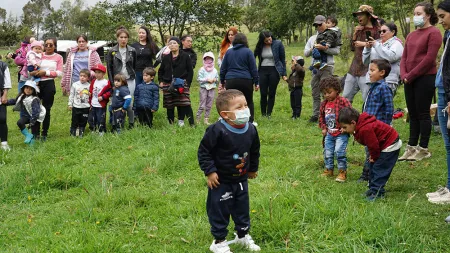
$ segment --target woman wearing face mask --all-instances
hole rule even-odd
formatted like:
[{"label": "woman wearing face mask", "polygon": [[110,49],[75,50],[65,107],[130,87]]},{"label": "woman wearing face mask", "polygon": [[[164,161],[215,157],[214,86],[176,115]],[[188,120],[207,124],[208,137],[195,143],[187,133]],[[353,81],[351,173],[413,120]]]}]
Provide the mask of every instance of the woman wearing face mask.
[{"label": "woman wearing face mask", "polygon": [[[450,185],[450,142],[449,137],[450,127],[448,114],[450,113],[450,44],[449,46],[450,38],[450,0],[447,0],[440,3],[437,8],[437,13],[439,20],[439,22],[445,30],[444,39],[443,38],[444,50],[440,60],[440,64],[436,78],[435,85],[438,91],[438,108],[437,113],[447,155],[446,154],[447,162],[447,182],[445,187],[440,187],[436,192],[428,193],[426,195],[431,203],[446,204],[450,203],[450,193],[449,189]],[[450,216],[446,218],[446,222],[450,222]]]},{"label": "woman wearing face mask", "polygon": [[[380,59],[384,59],[390,62],[391,66],[391,70],[389,75],[385,79],[387,83],[391,89],[394,95],[395,95],[397,87],[399,83],[400,67],[400,60],[402,56],[404,48],[401,41],[396,37],[397,31],[397,27],[394,22],[382,25],[379,31],[380,35],[380,39],[376,40],[371,40],[366,42],[366,46],[363,51],[363,62],[366,66],[370,64],[371,60]],[[369,73],[367,71],[366,78],[368,83],[370,82]]]},{"label": "woman wearing face mask", "polygon": [[138,35],[139,41],[132,44],[131,46],[135,48],[136,52],[136,67],[135,71],[136,75],[136,85],[143,83],[143,70],[147,67],[153,67],[153,58],[154,60],[157,53],[158,53],[159,49],[156,44],[153,40],[148,28],[144,26],[141,26],[138,31]]},{"label": "woman wearing face mask", "polygon": [[[184,126],[184,118],[187,117],[191,126],[195,126],[190,97],[190,88],[193,77],[193,71],[191,59],[188,54],[181,50],[181,42],[178,37],[171,37],[169,40],[168,45],[170,53],[162,57],[161,65],[158,71],[158,75],[160,86],[163,90],[163,107],[167,109],[167,117],[170,124],[173,124],[175,119],[175,114],[174,112],[176,106],[178,110],[178,123],[180,127]],[[169,89],[173,80],[177,86],[176,92],[171,92]],[[182,87],[177,87],[180,82]]]},{"label": "woman wearing face mask", "polygon": [[281,41],[274,39],[271,32],[266,31],[260,33],[258,41],[254,52],[254,56],[259,58],[259,69],[260,87],[261,99],[260,103],[261,107],[261,112],[263,116],[270,117],[274,106],[277,86],[280,80],[280,75],[286,81],[287,79],[285,53],[284,47]]},{"label": "woman wearing face mask", "polygon": [[418,29],[408,35],[400,65],[401,69],[401,78],[405,84],[404,86],[406,102],[410,118],[410,133],[409,140],[404,153],[398,160],[418,161],[431,156],[428,147],[432,125],[429,111],[432,100],[435,93],[435,80],[437,71],[436,66],[436,59],[442,39],[439,29],[434,26],[438,23],[438,18],[432,4],[427,2],[422,2],[417,4],[414,10],[414,24]]},{"label": "woman wearing face mask", "polygon": [[227,31],[224,38],[221,43],[220,50],[218,58],[218,62],[219,70],[226,52],[231,48],[233,47],[232,42],[233,44],[234,38],[238,32],[237,28],[235,27],[230,27]]},{"label": "woman wearing face mask", "polygon": [[[114,76],[117,74],[121,74],[125,76],[127,80],[129,90],[133,97],[136,85],[135,80],[135,73],[137,58],[135,48],[128,45],[129,33],[124,27],[120,27],[116,33],[118,44],[111,48],[108,53],[106,58],[108,77],[110,83],[114,83]],[[134,112],[130,106],[127,111],[129,122],[129,126],[131,129],[134,125]]]},{"label": "woman wearing face mask", "polygon": [[[65,96],[70,90],[71,84],[79,81],[79,74],[80,70],[84,69],[88,69],[90,70],[92,66],[96,66],[97,64],[101,64],[101,60],[97,52],[97,48],[88,45],[88,40],[86,35],[80,35],[76,37],[77,46],[71,47],[67,57],[64,74],[61,83],[62,91]],[[91,78],[93,78],[95,73],[91,70]]]}]

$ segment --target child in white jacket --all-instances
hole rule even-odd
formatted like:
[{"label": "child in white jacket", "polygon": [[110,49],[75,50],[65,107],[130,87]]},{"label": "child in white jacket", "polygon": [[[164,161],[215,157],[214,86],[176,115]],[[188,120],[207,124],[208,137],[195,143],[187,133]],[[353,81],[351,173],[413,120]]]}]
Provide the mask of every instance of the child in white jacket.
[{"label": "child in white jacket", "polygon": [[203,65],[199,71],[198,75],[198,79],[197,79],[200,84],[200,103],[196,118],[197,118],[197,122],[200,122],[201,116],[203,111],[205,111],[204,118],[204,123],[209,126],[209,119],[210,111],[212,107],[215,95],[215,90],[217,86],[218,82],[218,72],[214,65],[214,60],[215,60],[213,52],[208,52],[203,55]]},{"label": "child in white jacket", "polygon": [[76,136],[77,127],[79,131],[78,134],[79,138],[83,136],[85,128],[87,124],[90,107],[89,99],[90,95],[89,93],[90,83],[89,84],[90,71],[87,69],[80,70],[79,81],[72,84],[70,91],[68,107],[69,110],[72,110],[72,120],[70,130],[70,136]]}]

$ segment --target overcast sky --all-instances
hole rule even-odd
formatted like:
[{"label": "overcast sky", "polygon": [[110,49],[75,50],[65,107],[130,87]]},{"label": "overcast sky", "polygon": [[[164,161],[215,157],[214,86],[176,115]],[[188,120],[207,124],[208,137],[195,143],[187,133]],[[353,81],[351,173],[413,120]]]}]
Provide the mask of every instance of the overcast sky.
[{"label": "overcast sky", "polygon": [[[6,9],[8,17],[10,12],[11,13],[15,16],[20,17],[22,14],[22,9],[24,5],[29,1],[27,0],[0,0],[0,7],[4,9]],[[61,4],[62,0],[51,0],[51,4],[54,9],[59,9]],[[85,3],[89,6],[93,6],[98,2],[101,0],[85,0]]]}]

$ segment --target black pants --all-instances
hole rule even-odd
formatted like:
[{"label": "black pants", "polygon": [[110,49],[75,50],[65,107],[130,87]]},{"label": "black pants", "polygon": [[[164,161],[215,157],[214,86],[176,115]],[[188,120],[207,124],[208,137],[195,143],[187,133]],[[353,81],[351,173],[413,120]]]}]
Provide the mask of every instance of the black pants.
[{"label": "black pants", "polygon": [[241,91],[244,95],[251,114],[249,122],[253,122],[254,120],[254,113],[253,92],[253,80],[249,79],[229,79],[227,80],[226,81],[225,88],[228,89],[235,89]]},{"label": "black pants", "polygon": [[260,102],[261,108],[261,112],[263,116],[270,116],[273,110],[275,99],[277,87],[280,80],[280,76],[278,72],[274,66],[270,67],[260,67],[259,72],[259,81],[261,98]]},{"label": "black pants", "polygon": [[51,110],[52,107],[54,102],[54,97],[56,93],[55,84],[54,80],[52,79],[50,80],[40,81],[39,83],[40,93],[38,93],[38,96],[41,100],[42,104],[46,110],[46,114],[44,120],[42,124],[42,136],[47,136],[49,127],[50,126]]},{"label": "black pants", "polygon": [[8,135],[7,116],[7,112],[6,105],[2,105],[4,104],[0,105],[0,139],[2,142],[6,142],[7,140]]},{"label": "black pants", "polygon": [[[29,124],[30,122],[30,118],[28,117],[20,117],[18,121],[17,120],[17,125],[21,131],[26,128],[26,124]],[[40,126],[41,125],[40,122],[36,121],[34,125],[31,127],[31,131],[34,136],[39,136]]]},{"label": "black pants", "polygon": [[179,117],[177,118],[180,120],[184,120],[187,116],[190,125],[192,126],[195,124],[194,119],[192,107],[191,105],[187,106],[178,106],[177,108]]},{"label": "black pants", "polygon": [[292,111],[292,117],[295,118],[300,118],[301,115],[302,105],[303,87],[297,87],[290,91],[290,100]]},{"label": "black pants", "polygon": [[418,78],[413,82],[404,85],[405,95],[406,102],[410,119],[410,133],[408,145],[413,146],[417,146],[420,136],[420,147],[424,148],[428,148],[428,145],[432,128],[431,122],[430,109],[431,102],[435,92],[435,75],[426,75]]},{"label": "black pants", "polygon": [[223,183],[221,182],[218,188],[210,189],[208,187],[208,192],[206,208],[212,234],[216,240],[224,240],[228,233],[228,229],[230,214],[235,224],[235,229],[240,237],[244,236],[249,232],[250,226],[249,204],[248,185],[248,181],[244,181],[240,183]]},{"label": "black pants", "polygon": [[114,132],[120,133],[122,128],[123,130],[125,123],[125,119],[126,113],[121,110],[117,110],[117,108],[113,108],[112,115],[112,128],[113,132]]},{"label": "black pants", "polygon": [[90,130],[93,131],[97,130],[100,132],[106,132],[106,108],[98,107],[92,107],[89,112],[89,114],[88,121]]},{"label": "black pants", "polygon": [[72,113],[71,132],[72,130],[74,131],[77,129],[75,128],[80,128],[80,131],[84,131],[85,128],[87,124],[89,115],[89,108],[77,108],[73,107],[72,109]]},{"label": "black pants", "polygon": [[372,194],[376,194],[381,196],[384,195],[385,191],[384,187],[386,184],[398,159],[400,149],[392,152],[381,152],[380,156],[375,163],[370,163],[370,172],[369,189]]},{"label": "black pants", "polygon": [[136,109],[136,110],[140,124],[145,125],[149,126],[147,127],[152,127],[153,115],[151,109]]}]

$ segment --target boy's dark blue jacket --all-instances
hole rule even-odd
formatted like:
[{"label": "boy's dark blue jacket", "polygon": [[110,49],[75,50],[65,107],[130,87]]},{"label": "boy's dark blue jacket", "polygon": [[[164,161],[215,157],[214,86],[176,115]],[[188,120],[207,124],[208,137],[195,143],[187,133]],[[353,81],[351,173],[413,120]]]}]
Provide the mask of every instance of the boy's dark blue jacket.
[{"label": "boy's dark blue jacket", "polygon": [[[284,47],[281,41],[279,40],[273,40],[271,46],[274,62],[275,60],[275,66],[280,76],[287,76],[286,66],[285,51]],[[254,56],[259,58],[259,63],[258,68],[260,68],[261,67],[262,59],[261,55],[256,55]]]},{"label": "boy's dark blue jacket", "polygon": [[220,74],[221,83],[224,84],[226,79],[251,79],[255,85],[259,85],[259,76],[258,71],[256,65],[256,61],[252,51],[248,48],[242,44],[233,45],[233,48],[229,49],[225,55],[221,65]]},{"label": "boy's dark blue jacket", "polygon": [[393,96],[392,91],[386,83],[384,79],[377,82],[371,84],[367,97],[366,101],[363,106],[363,112],[365,112],[376,117],[376,119],[381,121],[389,125],[391,124],[394,110],[393,100]]},{"label": "boy's dark blue jacket", "polygon": [[134,97],[134,104],[133,108],[138,109],[145,109],[158,110],[159,104],[159,87],[153,82],[149,83],[145,83],[145,82],[138,85],[135,90]]},{"label": "boy's dark blue jacket", "polygon": [[205,175],[215,172],[218,174],[219,182],[224,183],[237,183],[247,180],[248,176],[247,172],[254,172],[258,171],[260,151],[260,142],[257,130],[251,123],[247,123],[243,129],[235,129],[223,120],[221,120],[207,128],[198,150],[198,158],[199,164]]}]

